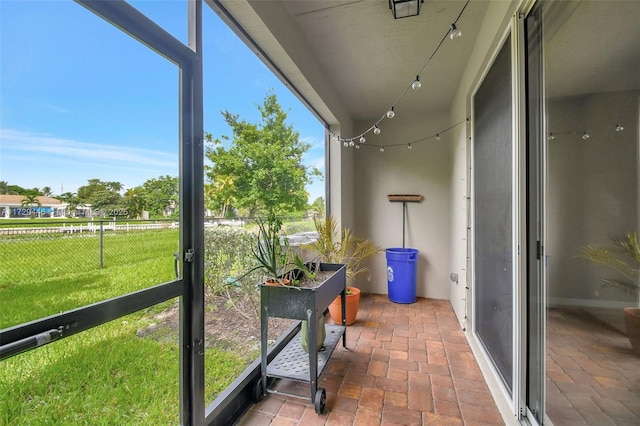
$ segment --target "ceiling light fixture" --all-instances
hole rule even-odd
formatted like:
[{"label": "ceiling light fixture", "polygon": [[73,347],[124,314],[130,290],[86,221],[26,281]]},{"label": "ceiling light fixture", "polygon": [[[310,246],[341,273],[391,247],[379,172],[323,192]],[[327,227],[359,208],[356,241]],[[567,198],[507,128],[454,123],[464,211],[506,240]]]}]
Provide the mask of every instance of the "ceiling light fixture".
[{"label": "ceiling light fixture", "polygon": [[419,15],[421,7],[424,1],[425,0],[389,0],[389,7],[392,11],[394,18],[397,19],[415,16]]}]

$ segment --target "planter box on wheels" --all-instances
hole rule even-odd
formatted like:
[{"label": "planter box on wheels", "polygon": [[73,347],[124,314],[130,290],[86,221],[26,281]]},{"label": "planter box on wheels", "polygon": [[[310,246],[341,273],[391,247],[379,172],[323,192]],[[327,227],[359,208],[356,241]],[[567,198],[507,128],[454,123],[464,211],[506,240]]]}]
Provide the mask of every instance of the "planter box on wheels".
[{"label": "planter box on wheels", "polygon": [[[260,289],[261,297],[261,378],[256,387],[255,395],[257,400],[261,400],[267,393],[267,377],[291,379],[310,382],[311,401],[315,404],[315,410],[319,415],[324,411],[326,396],[325,390],[318,387],[318,379],[341,336],[343,347],[346,347],[345,326],[327,326],[327,336],[324,342],[324,351],[320,352],[316,351],[316,339],[319,318],[338,295],[345,297],[346,285],[346,266],[341,264],[330,264],[320,263],[319,271],[331,271],[335,273],[315,287],[274,286],[262,284]],[[290,341],[286,347],[278,353],[271,363],[267,364],[268,317],[276,317],[307,321],[308,331],[308,353],[304,351],[300,343],[300,333]],[[343,304],[343,316],[345,315]]]}]

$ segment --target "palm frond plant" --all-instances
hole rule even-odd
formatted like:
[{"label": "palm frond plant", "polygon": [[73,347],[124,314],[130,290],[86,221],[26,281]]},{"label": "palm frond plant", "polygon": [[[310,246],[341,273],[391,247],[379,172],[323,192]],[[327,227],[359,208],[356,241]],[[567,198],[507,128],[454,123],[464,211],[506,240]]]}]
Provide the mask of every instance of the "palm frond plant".
[{"label": "palm frond plant", "polygon": [[587,260],[596,265],[604,267],[614,272],[617,276],[603,279],[602,282],[603,287],[613,287],[628,293],[637,293],[640,289],[640,249],[636,231],[630,231],[621,237],[610,237],[612,244],[608,246],[589,244],[581,247],[577,257]]},{"label": "palm frond plant", "polygon": [[344,228],[338,233],[338,224],[334,217],[328,217],[324,219],[315,219],[315,226],[318,236],[316,241],[306,245],[306,248],[314,251],[318,261],[329,263],[339,263],[347,265],[347,281],[349,285],[353,284],[356,277],[369,272],[368,266],[366,262],[370,257],[384,250],[368,239],[355,235],[349,228]]},{"label": "palm frond plant", "polygon": [[[621,237],[611,237],[612,244],[608,246],[589,244],[581,247],[577,257],[587,260],[596,265],[604,267],[615,273],[615,277],[609,277],[602,280],[602,287],[614,287],[624,292],[638,295],[640,291],[640,247],[638,243],[637,231],[629,231]],[[624,311],[626,329],[633,350],[640,354],[640,307],[626,307]]]},{"label": "palm frond plant", "polygon": [[[350,325],[355,321],[359,305],[359,298],[360,290],[353,286],[356,277],[369,272],[367,261],[370,257],[384,250],[370,240],[356,235],[346,227],[338,232],[338,224],[334,217],[320,218],[314,221],[317,234],[317,240],[306,245],[305,248],[314,252],[317,262],[346,264],[346,276],[347,280],[346,317],[345,325]],[[341,298],[337,297],[329,308],[333,321],[338,324],[342,323]]]}]

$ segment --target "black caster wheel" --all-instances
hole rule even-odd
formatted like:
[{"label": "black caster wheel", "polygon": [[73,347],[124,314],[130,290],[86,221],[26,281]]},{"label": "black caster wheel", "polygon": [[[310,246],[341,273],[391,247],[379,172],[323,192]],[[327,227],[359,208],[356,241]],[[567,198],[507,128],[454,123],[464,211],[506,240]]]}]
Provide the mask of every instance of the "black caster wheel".
[{"label": "black caster wheel", "polygon": [[318,414],[323,414],[325,408],[326,400],[326,392],[324,388],[318,388],[315,394],[314,402],[315,408],[315,412]]},{"label": "black caster wheel", "polygon": [[265,396],[263,381],[259,379],[256,384],[254,390],[254,398],[255,402],[259,402],[263,400]]}]

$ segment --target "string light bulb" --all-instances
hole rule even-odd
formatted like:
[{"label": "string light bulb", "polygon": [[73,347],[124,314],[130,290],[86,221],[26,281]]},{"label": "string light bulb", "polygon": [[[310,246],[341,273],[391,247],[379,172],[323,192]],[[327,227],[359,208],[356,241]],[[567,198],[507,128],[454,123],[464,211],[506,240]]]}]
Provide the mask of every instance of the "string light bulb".
[{"label": "string light bulb", "polygon": [[380,152],[384,152],[384,147],[381,146],[380,148]]},{"label": "string light bulb", "polygon": [[360,145],[356,145],[355,148],[356,149],[360,149]]},{"label": "string light bulb", "polygon": [[441,137],[439,133],[437,134],[436,135],[436,140],[439,141],[441,140]]},{"label": "string light bulb", "polygon": [[413,82],[411,86],[411,87],[413,90],[417,90],[421,88],[420,76],[418,74]]},{"label": "string light bulb", "polygon": [[349,146],[352,147],[355,145],[354,141],[352,140],[349,141]]},{"label": "string light bulb", "polygon": [[413,148],[410,142],[407,147],[409,150],[413,150],[411,149]]},{"label": "string light bulb", "polygon": [[343,146],[346,147],[348,146],[348,142],[346,140],[343,142]]},{"label": "string light bulb", "polygon": [[589,139],[590,138],[590,134],[586,132],[584,132],[582,136],[582,139],[585,140]]},{"label": "string light bulb", "polygon": [[[466,0],[465,4],[455,21],[451,24],[449,29],[444,34],[440,42],[419,71],[415,79],[410,86],[414,91],[421,87],[421,83],[419,77],[419,73],[423,72],[427,66],[428,66],[439,51],[448,35],[452,40],[462,36],[462,31],[457,28],[456,24],[463,14],[470,1],[471,0]],[[370,128],[363,135],[372,130],[375,135],[380,134],[380,129],[376,126],[382,119],[386,118],[391,119],[395,117],[395,113],[394,106],[399,103],[408,91],[408,86],[385,114]],[[465,121],[469,122],[470,118],[468,116]],[[397,2],[401,0],[393,0]]]},{"label": "string light bulb", "polygon": [[461,30],[457,28],[457,27],[454,22],[451,26],[449,36],[451,40],[454,40],[461,37],[462,36],[462,32]]},{"label": "string light bulb", "polygon": [[364,144],[366,141],[365,137],[363,136],[365,135],[362,135],[359,140],[361,144]]},{"label": "string light bulb", "polygon": [[395,113],[393,105],[387,112],[386,114],[387,118],[391,119],[395,117]]},{"label": "string light bulb", "polygon": [[556,138],[554,134],[553,133],[549,133],[548,140],[554,140]]},{"label": "string light bulb", "polygon": [[623,129],[625,128],[621,125],[617,124],[616,125],[615,131],[618,132],[625,130]]}]

